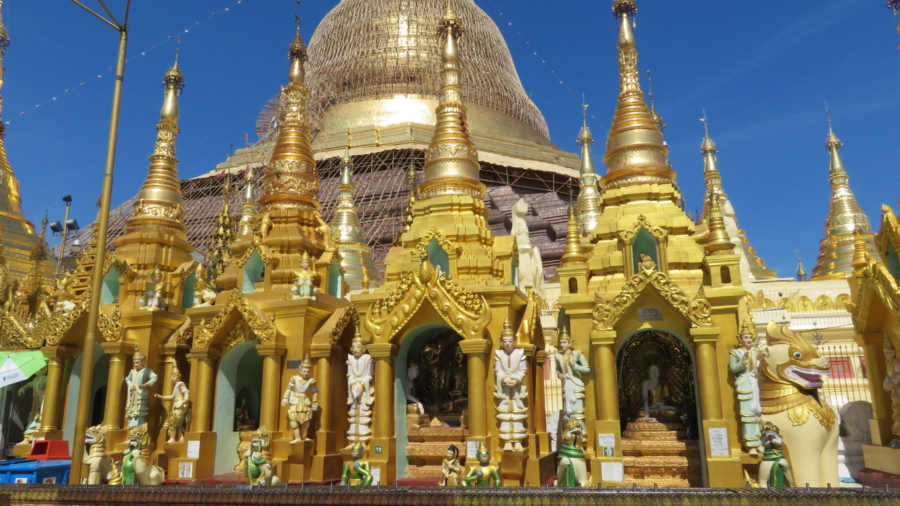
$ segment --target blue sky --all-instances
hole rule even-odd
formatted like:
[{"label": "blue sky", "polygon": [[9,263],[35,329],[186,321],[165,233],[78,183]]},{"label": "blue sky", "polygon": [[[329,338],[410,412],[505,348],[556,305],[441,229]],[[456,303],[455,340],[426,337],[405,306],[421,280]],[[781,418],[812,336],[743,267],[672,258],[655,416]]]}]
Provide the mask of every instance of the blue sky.
[{"label": "blue sky", "polygon": [[[845,144],[842,154],[857,198],[877,231],[882,202],[897,207],[900,104],[900,53],[895,18],[881,0],[825,0],[818,2],[685,2],[641,0],[636,20],[640,70],[652,70],[656,107],[665,119],[671,160],[690,211],[700,207],[703,190],[700,117],[706,108],[713,139],[718,145],[723,184],[754,247],[780,275],[793,275],[798,248],[809,271],[814,266],[829,201],[824,101],[828,99],[836,132]],[[134,195],[145,176],[162,98],[161,78],[174,58],[174,37],[182,35],[181,62],[187,86],[181,100],[181,129],[177,149],[182,178],[207,172],[228,155],[230,143],[242,147],[244,133],[254,138],[254,123],[261,108],[286,80],[286,50],[293,33],[294,0],[136,0],[133,5],[113,204]],[[13,40],[5,59],[3,119],[9,122],[5,147],[21,184],[25,214],[37,225],[49,202],[51,220],[62,220],[62,195],[73,195],[73,215],[84,225],[94,218],[104,164],[115,59],[118,33],[65,0],[6,0],[3,14]],[[595,139],[595,157],[600,157],[617,96],[616,27],[609,1],[559,0],[475,0],[500,25],[527,92],[545,115],[555,143],[573,152],[581,118],[581,95],[586,94]],[[338,0],[305,0],[302,9],[304,39],[308,41],[317,23]],[[125,0],[109,0],[108,4],[119,14]]]}]

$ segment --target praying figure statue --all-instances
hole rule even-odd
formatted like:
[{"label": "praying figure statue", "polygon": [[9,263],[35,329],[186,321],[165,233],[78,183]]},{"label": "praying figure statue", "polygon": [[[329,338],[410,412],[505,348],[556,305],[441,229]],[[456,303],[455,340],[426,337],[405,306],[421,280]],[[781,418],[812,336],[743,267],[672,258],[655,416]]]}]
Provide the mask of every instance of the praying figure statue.
[{"label": "praying figure statue", "polygon": [[67,290],[67,288],[69,281],[68,275],[65,275],[57,281],[57,287],[51,294],[51,298],[55,300],[54,311],[59,313],[66,314],[75,308],[76,304],[72,300],[72,295]]},{"label": "praying figure statue", "polygon": [[741,439],[743,447],[753,456],[758,455],[760,446],[760,426],[762,422],[759,389],[757,377],[757,364],[758,350],[755,346],[754,334],[748,323],[743,321],[738,338],[740,346],[730,351],[729,360],[729,369],[735,376],[735,389],[739,406],[742,430]]},{"label": "praying figure statue", "polygon": [[147,417],[149,406],[149,388],[155,384],[158,378],[156,374],[146,366],[146,359],[136,344],[133,359],[133,368],[125,378],[127,389],[127,402],[125,410],[129,428],[136,427],[147,423]]},{"label": "praying figure statue", "polygon": [[352,461],[343,467],[341,481],[341,485],[358,486],[370,486],[373,482],[373,476],[371,470],[371,464],[365,459],[366,447],[364,443],[358,441],[351,444],[351,455]]},{"label": "praying figure statue", "polygon": [[565,420],[576,420],[583,433],[584,429],[584,414],[585,384],[581,376],[591,371],[586,358],[582,352],[573,348],[572,341],[567,329],[563,327],[558,339],[559,351],[555,356],[557,374],[562,383],[564,400],[563,411]]},{"label": "praying figure statue", "polygon": [[32,435],[40,430],[42,422],[42,414],[45,395],[46,391],[47,378],[46,376],[47,370],[46,366],[35,373],[34,377],[18,389],[17,393],[20,397],[28,390],[32,390],[32,400],[31,407],[24,432],[25,438],[25,442],[30,442]]},{"label": "praying figure statue", "polygon": [[372,417],[372,405],[374,401],[374,391],[372,384],[374,373],[374,364],[371,357],[367,352],[365,342],[357,329],[356,334],[352,341],[351,352],[348,356],[347,363],[349,418],[348,439],[351,443],[368,441],[371,437],[371,431],[369,427]]},{"label": "praying figure statue", "polygon": [[527,397],[527,389],[524,381],[527,371],[527,360],[524,355],[524,350],[515,346],[515,336],[507,318],[504,322],[501,337],[501,349],[495,351],[495,364],[496,386],[495,396],[499,401],[496,418],[500,421],[500,438],[504,443],[504,451],[522,450],[522,441],[527,437],[525,423],[527,416],[525,401]]},{"label": "praying figure statue", "polygon": [[305,250],[301,257],[301,265],[300,270],[295,271],[296,280],[290,289],[293,299],[309,298],[314,299],[318,290],[315,284],[316,273],[311,268],[311,258]]},{"label": "praying figure statue", "polygon": [[167,305],[164,296],[167,286],[162,280],[162,273],[158,265],[151,273],[151,282],[146,283],[146,291],[139,301],[140,309],[149,310],[167,310]]},{"label": "praying figure statue", "polygon": [[491,455],[483,441],[479,445],[476,456],[478,463],[470,467],[466,475],[462,481],[462,486],[474,486],[479,487],[492,486],[502,486],[502,480],[500,474],[500,470],[498,465],[491,465]]},{"label": "praying figure statue", "polygon": [[883,349],[886,362],[886,372],[885,379],[883,383],[883,389],[890,393],[893,425],[891,430],[894,435],[900,438],[900,358],[897,357],[897,353],[895,348],[888,337],[885,337]]},{"label": "praying figure statue", "polygon": [[172,401],[172,406],[166,420],[166,425],[168,428],[168,439],[165,444],[181,442],[184,440],[184,426],[186,421],[189,421],[189,415],[191,404],[189,397],[190,393],[185,383],[181,380],[182,376],[177,366],[173,366],[171,376],[171,380],[174,385],[172,395],[164,395],[156,394],[155,397],[165,402]]},{"label": "praying figure statue", "polygon": [[288,413],[289,424],[292,430],[294,439],[289,443],[294,444],[300,441],[309,441],[308,432],[314,413],[318,408],[317,400],[318,390],[315,379],[310,377],[312,365],[309,355],[300,363],[299,374],[291,377],[282,398],[282,406],[289,406]]},{"label": "praying figure statue", "polygon": [[677,408],[666,404],[669,398],[668,386],[661,380],[659,367],[655,365],[651,365],[648,369],[648,379],[643,380],[641,384],[643,407],[642,416],[649,418],[653,421],[656,421],[651,412],[656,411],[662,414],[675,414]]},{"label": "praying figure statue", "polygon": [[454,487],[460,485],[460,476],[462,469],[462,467],[459,461],[459,449],[454,445],[450,445],[446,452],[446,458],[442,461],[441,470],[441,480],[438,486]]},{"label": "praying figure statue", "polygon": [[194,296],[193,307],[207,307],[214,304],[217,294],[208,286],[207,279],[207,272],[206,268],[202,263],[198,263],[195,273],[196,281],[194,289]]},{"label": "praying figure statue", "polygon": [[[408,360],[407,373],[408,385],[406,393],[406,401],[408,408],[407,412],[411,414],[425,414],[425,410],[423,405],[419,399],[415,395],[415,388],[414,381],[419,375],[419,363],[414,359]],[[411,413],[410,409],[415,409],[415,413]]]}]

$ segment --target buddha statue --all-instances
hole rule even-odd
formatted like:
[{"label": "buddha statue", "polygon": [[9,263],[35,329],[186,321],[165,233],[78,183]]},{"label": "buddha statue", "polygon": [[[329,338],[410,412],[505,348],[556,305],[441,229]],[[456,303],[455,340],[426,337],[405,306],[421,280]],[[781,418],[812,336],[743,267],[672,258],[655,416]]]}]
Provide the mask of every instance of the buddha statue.
[{"label": "buddha statue", "polygon": [[643,405],[641,416],[649,418],[656,421],[652,414],[655,411],[662,415],[673,415],[677,414],[677,408],[667,404],[670,397],[668,387],[665,382],[661,377],[661,372],[658,366],[652,364],[648,369],[648,378],[642,381],[641,385],[641,389]]},{"label": "buddha statue", "polygon": [[246,396],[241,396],[238,405],[235,409],[235,430],[243,431],[256,430],[257,426],[256,420],[250,418],[249,411],[247,404],[247,400]]},{"label": "buddha statue", "polygon": [[425,414],[425,410],[423,404],[415,395],[415,380],[419,375],[419,363],[414,359],[408,360],[407,371],[407,377],[408,381],[406,393],[407,413],[412,414]]}]

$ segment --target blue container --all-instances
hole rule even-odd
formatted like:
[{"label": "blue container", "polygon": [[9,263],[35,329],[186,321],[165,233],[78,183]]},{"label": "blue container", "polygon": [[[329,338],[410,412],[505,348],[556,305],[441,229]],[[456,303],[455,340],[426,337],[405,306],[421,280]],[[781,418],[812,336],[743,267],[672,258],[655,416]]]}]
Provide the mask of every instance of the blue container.
[{"label": "blue container", "polygon": [[71,460],[34,460],[19,459],[0,462],[0,484],[64,484],[68,482]]}]

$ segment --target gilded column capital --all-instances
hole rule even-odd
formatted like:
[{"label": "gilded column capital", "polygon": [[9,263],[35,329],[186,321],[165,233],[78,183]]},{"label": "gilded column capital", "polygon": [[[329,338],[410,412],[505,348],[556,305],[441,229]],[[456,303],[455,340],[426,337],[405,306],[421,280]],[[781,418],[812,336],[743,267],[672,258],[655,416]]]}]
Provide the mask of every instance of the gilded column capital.
[{"label": "gilded column capital", "polygon": [[109,355],[118,354],[131,355],[134,353],[135,345],[133,342],[118,341],[116,342],[104,342],[100,343],[101,348],[103,349],[104,353]]},{"label": "gilded column capital", "polygon": [[696,327],[690,329],[689,332],[695,344],[706,343],[716,345],[718,341],[718,338],[721,333],[721,327]]},{"label": "gilded column capital", "polygon": [[221,354],[221,350],[214,348],[191,348],[189,355],[190,360],[200,360],[207,359],[214,360],[218,358]]},{"label": "gilded column capital", "polygon": [[277,343],[268,343],[266,344],[256,344],[256,350],[260,356],[280,356],[286,354],[287,347],[285,344]]},{"label": "gilded column capital", "polygon": [[327,358],[331,356],[333,351],[337,350],[339,348],[335,345],[330,343],[315,343],[310,346],[310,354],[311,358],[315,359],[322,358]]},{"label": "gilded column capital", "polygon": [[460,349],[467,355],[476,354],[488,354],[492,348],[492,343],[486,339],[465,339],[459,342]]},{"label": "gilded column capital", "polygon": [[389,343],[373,343],[367,345],[366,348],[371,356],[374,358],[395,357],[399,348],[397,345]]},{"label": "gilded column capital", "polygon": [[173,343],[165,343],[160,345],[160,350],[162,355],[167,356],[172,356],[176,355],[179,351],[188,350],[191,350],[187,344],[179,343],[171,342]]},{"label": "gilded column capital", "polygon": [[590,337],[590,341],[593,346],[612,346],[614,343],[618,333],[614,330],[593,330]]},{"label": "gilded column capital", "polygon": [[78,355],[78,350],[71,346],[60,345],[62,346],[47,346],[40,348],[45,357],[52,358],[56,357],[61,358],[74,358]]}]

